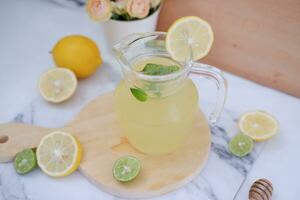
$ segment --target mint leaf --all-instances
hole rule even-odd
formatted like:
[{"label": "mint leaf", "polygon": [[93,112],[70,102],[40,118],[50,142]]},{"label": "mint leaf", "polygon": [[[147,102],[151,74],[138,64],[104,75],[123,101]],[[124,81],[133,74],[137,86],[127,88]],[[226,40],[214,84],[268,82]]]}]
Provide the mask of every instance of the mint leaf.
[{"label": "mint leaf", "polygon": [[173,72],[178,71],[180,68],[178,66],[174,65],[167,66],[158,64],[148,63],[148,65],[147,63],[142,71],[144,74],[149,75],[164,75],[169,74]]},{"label": "mint leaf", "polygon": [[148,96],[146,92],[139,88],[130,88],[130,90],[133,96],[138,100],[142,102],[145,102],[148,98]]}]

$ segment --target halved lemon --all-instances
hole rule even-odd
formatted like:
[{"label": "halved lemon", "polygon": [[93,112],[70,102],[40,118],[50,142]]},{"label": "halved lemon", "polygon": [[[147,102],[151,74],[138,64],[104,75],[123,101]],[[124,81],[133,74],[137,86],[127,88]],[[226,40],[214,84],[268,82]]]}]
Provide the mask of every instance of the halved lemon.
[{"label": "halved lemon", "polygon": [[70,174],[76,170],[79,166],[82,157],[82,153],[83,149],[79,141],[73,136],[71,134],[60,131],[55,131],[43,137],[38,146],[36,153],[37,158],[37,162],[42,171],[48,175],[54,177],[61,177],[66,176]]},{"label": "halved lemon", "polygon": [[238,123],[239,128],[242,133],[249,136],[250,137],[255,141],[264,141],[272,137],[277,134],[279,127],[279,125],[276,119],[269,114],[265,112],[261,111],[251,111],[253,112],[248,112],[244,114],[243,114]]},{"label": "halved lemon", "polygon": [[180,61],[184,61],[188,59],[197,60],[202,58],[206,56],[210,50],[214,40],[214,37],[212,29],[209,23],[202,19],[198,17],[194,16],[187,16],[189,17],[184,17],[177,20],[172,24],[168,31],[166,38],[166,48],[168,52],[174,60]]},{"label": "halved lemon", "polygon": [[44,99],[50,102],[57,103],[62,102],[68,99],[74,94],[77,87],[77,80],[75,75],[71,70],[63,68],[54,68],[49,70],[41,76],[40,80],[38,85],[40,93]]}]

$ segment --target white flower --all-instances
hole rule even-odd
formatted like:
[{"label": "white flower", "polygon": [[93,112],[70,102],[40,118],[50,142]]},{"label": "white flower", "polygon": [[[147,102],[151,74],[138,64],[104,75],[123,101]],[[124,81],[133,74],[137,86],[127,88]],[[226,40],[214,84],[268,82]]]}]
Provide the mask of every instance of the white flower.
[{"label": "white flower", "polygon": [[150,0],[151,4],[152,9],[153,8],[156,8],[161,2],[161,0]]},{"label": "white flower", "polygon": [[127,1],[128,0],[116,0],[115,3],[117,5],[118,9],[125,9]]},{"label": "white flower", "polygon": [[125,13],[127,11],[125,10],[126,6],[127,0],[116,0],[118,1],[113,2],[115,1],[111,1],[111,2],[113,9],[113,10],[116,14],[121,15]]}]

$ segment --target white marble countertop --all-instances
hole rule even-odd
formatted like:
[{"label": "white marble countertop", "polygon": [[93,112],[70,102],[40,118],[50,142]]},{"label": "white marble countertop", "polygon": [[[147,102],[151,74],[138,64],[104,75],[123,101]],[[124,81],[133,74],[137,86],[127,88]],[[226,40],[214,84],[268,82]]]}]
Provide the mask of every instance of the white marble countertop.
[{"label": "white marble countertop", "polygon": [[[100,94],[113,90],[120,79],[120,74],[101,33],[101,25],[91,22],[83,11],[79,0],[71,7],[65,7],[53,2],[61,2],[48,0],[31,0],[25,1],[11,0],[0,2],[0,92],[0,124],[12,121],[23,123],[29,123],[49,127],[60,127],[70,120],[87,103]],[[275,190],[273,200],[293,200],[300,196],[299,184],[300,176],[299,168],[300,162],[299,150],[300,138],[298,127],[300,120],[300,99],[285,94],[256,84],[226,73],[229,85],[228,100],[219,123],[212,130],[212,146],[208,162],[205,168],[198,177],[184,187],[174,192],[155,198],[164,200],[189,199],[216,200],[247,199],[248,191],[252,182],[259,178],[267,178],[273,182]],[[82,34],[91,38],[99,44],[105,62],[100,70],[90,78],[80,81],[78,90],[73,98],[67,102],[59,105],[54,105],[47,103],[39,96],[36,86],[39,76],[47,69],[54,66],[51,56],[49,52],[57,40],[68,34]],[[38,169],[27,175],[21,176],[16,174],[11,163],[6,164],[0,164],[0,200],[20,200],[85,199],[119,199],[100,190],[77,172],[63,179],[53,179],[46,176]],[[247,157],[240,159],[233,156],[227,151],[227,144],[230,138],[237,133],[236,122],[239,116],[246,111],[260,109],[272,113],[280,122],[280,134],[268,142],[256,144],[253,152]],[[206,113],[211,107],[214,95],[212,85],[203,80],[192,77],[199,88],[202,108]]]}]

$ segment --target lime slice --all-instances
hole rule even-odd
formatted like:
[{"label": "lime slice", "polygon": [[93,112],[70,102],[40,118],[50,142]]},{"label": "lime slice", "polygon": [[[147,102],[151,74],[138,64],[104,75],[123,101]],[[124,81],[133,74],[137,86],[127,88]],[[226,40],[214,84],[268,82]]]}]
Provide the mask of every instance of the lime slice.
[{"label": "lime slice", "polygon": [[253,148],[253,141],[249,136],[241,134],[239,134],[232,138],[229,144],[229,148],[230,152],[236,156],[241,157],[245,156],[251,152]]},{"label": "lime slice", "polygon": [[279,128],[279,124],[275,118],[269,114],[265,112],[261,111],[251,111],[253,112],[248,112],[244,114],[243,115],[240,119],[238,123],[239,128],[242,133],[249,136],[250,137],[255,141],[259,142],[264,141],[269,139],[277,134]]},{"label": "lime slice", "polygon": [[36,156],[33,150],[31,149],[26,149],[18,153],[17,154],[14,161],[14,165],[15,169],[18,174],[25,174],[33,170],[37,165]]},{"label": "lime slice", "polygon": [[190,58],[195,61],[204,57],[208,54],[212,46],[214,39],[213,31],[209,23],[202,19],[198,17],[194,16],[189,16],[178,19],[174,22],[169,29],[166,38],[166,48],[168,52],[174,60],[181,61],[185,61]]},{"label": "lime slice", "polygon": [[140,171],[141,167],[140,163],[138,159],[132,156],[126,156],[119,158],[115,163],[113,169],[113,175],[117,181],[126,182],[133,180],[135,178],[136,178]]}]

